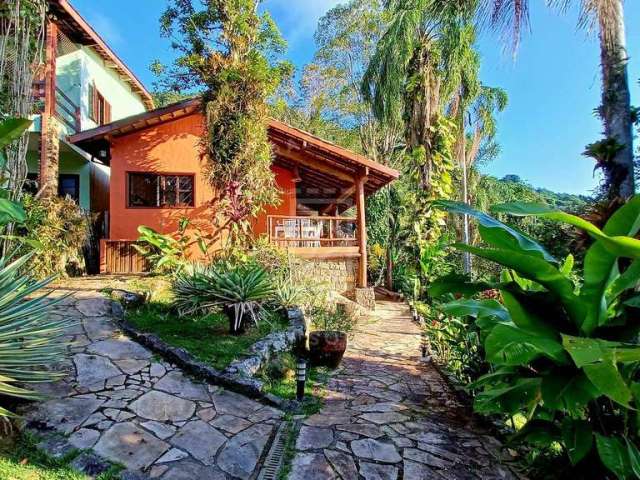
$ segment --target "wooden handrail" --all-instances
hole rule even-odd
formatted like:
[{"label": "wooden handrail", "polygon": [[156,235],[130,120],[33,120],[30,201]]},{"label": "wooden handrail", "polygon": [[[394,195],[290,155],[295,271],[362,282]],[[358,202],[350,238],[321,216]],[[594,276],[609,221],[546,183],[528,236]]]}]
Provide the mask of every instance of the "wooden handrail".
[{"label": "wooden handrail", "polygon": [[[56,87],[56,96],[59,96],[64,102],[56,100],[56,116],[68,127],[75,133],[79,132],[81,129],[81,119],[80,107],[73,102],[65,93],[65,92],[58,87]],[[58,111],[58,109],[62,111],[62,113]],[[65,114],[69,117],[68,119]]]},{"label": "wooden handrail", "polygon": [[268,218],[278,219],[305,220],[322,220],[329,221],[333,220],[338,221],[350,221],[354,222],[357,221],[357,217],[350,217],[328,216],[300,216],[278,215],[268,215]]},{"label": "wooden handrail", "polygon": [[74,108],[79,108],[75,103],[74,101],[70,99],[64,91],[58,87],[56,87],[56,93],[59,95]]}]

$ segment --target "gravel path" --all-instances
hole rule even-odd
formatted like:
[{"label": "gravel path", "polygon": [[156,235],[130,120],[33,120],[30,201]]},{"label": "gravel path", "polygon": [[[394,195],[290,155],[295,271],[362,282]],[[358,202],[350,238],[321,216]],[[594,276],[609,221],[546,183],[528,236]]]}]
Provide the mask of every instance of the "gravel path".
[{"label": "gravel path", "polygon": [[377,315],[357,328],[340,369],[329,381],[327,399],[322,411],[304,420],[297,443],[290,480],[359,479],[369,480],[486,479],[515,479],[510,470],[500,464],[500,443],[474,424],[433,365],[423,362],[420,356],[420,329],[411,320],[406,304],[379,301]]}]

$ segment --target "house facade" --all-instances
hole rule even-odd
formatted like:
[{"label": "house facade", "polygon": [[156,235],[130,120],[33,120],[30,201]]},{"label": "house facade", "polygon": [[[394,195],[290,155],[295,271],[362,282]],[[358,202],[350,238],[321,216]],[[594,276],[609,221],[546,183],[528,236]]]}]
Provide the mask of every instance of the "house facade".
[{"label": "house facade", "polygon": [[66,0],[48,0],[49,8],[46,28],[45,61],[41,76],[34,83],[34,94],[39,106],[39,112],[35,117],[31,132],[27,159],[31,186],[35,190],[44,189],[45,194],[70,195],[84,210],[98,212],[106,211],[108,203],[109,169],[101,160],[67,141],[67,136],[149,110],[154,108],[152,97],[142,84],[92,28]]},{"label": "house facade", "polygon": [[[200,143],[205,131],[200,99],[190,99],[170,106],[144,113],[70,136],[70,143],[92,154],[105,153],[105,162],[110,166],[109,231],[101,246],[101,271],[107,273],[132,273],[145,269],[145,264],[132,246],[138,237],[138,225],[146,225],[162,233],[175,233],[182,218],[189,219],[189,235],[213,233],[212,220],[215,216],[214,193],[207,179],[205,159],[201,152]],[[341,293],[350,293],[367,286],[365,198],[400,176],[397,171],[300,130],[271,119],[267,132],[273,148],[274,160],[271,168],[280,191],[280,202],[253,220],[253,233],[289,250],[296,258],[303,258],[301,275],[323,278],[333,283],[333,288]]]},{"label": "house facade", "polygon": [[[143,224],[168,235],[177,232],[182,219],[189,219],[188,235],[214,235],[215,195],[207,179],[205,160],[199,145],[205,131],[200,99],[192,99],[154,110],[152,97],[138,79],[66,0],[49,0],[49,13],[46,28],[45,70],[33,86],[41,107],[32,127],[28,159],[29,175],[43,195],[69,195],[83,208],[96,214],[100,218],[99,247],[99,270],[103,273],[138,273],[148,269],[147,263],[133,247],[138,238],[138,227]],[[268,132],[273,149],[272,171],[280,193],[280,202],[253,219],[253,233],[291,252],[296,264],[294,274],[328,281],[336,292],[351,294],[367,286],[367,249],[365,207],[365,198],[399,177],[397,171],[278,121],[270,120]]]}]

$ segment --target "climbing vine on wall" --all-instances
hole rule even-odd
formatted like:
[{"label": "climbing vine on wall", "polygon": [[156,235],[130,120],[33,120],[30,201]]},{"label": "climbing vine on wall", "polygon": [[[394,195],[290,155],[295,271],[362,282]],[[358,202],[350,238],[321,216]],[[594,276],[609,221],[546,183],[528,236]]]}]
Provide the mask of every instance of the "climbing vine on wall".
[{"label": "climbing vine on wall", "polygon": [[219,225],[231,232],[230,238],[234,244],[243,241],[249,231],[251,217],[256,215],[267,205],[277,204],[279,196],[271,169],[272,154],[267,135],[268,113],[267,101],[285,77],[292,75],[292,65],[279,59],[286,45],[269,13],[259,13],[260,0],[173,0],[160,20],[163,35],[172,39],[172,45],[180,54],[172,68],[163,69],[169,88],[175,91],[192,91],[202,94],[207,136],[203,140],[203,152],[208,159],[208,173],[210,182],[217,193],[217,209],[223,216]]}]

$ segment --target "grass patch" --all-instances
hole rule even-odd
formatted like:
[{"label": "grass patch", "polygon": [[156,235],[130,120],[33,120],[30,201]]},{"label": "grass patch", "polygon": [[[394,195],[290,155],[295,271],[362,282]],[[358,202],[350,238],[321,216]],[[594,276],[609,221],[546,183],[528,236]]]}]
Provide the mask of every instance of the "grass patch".
[{"label": "grass patch", "polygon": [[[296,400],[296,394],[297,386],[294,373],[295,371],[295,358],[291,353],[281,354],[271,364],[259,374],[260,379],[264,382],[266,391],[281,398],[292,400]],[[323,406],[324,392],[324,387],[329,376],[329,370],[321,367],[319,368],[314,367],[307,371],[308,376],[305,385],[305,399],[301,406],[301,414],[308,416],[319,412]],[[277,363],[277,367],[273,367],[274,362]]]},{"label": "grass patch", "polygon": [[296,453],[295,445],[300,429],[300,424],[289,420],[285,432],[286,438],[284,448],[283,459],[281,467],[278,473],[278,480],[287,480],[292,468],[292,463]]},{"label": "grass patch", "polygon": [[207,363],[220,370],[224,369],[231,362],[247,352],[250,346],[270,333],[286,329],[288,322],[276,314],[270,315],[257,326],[250,329],[242,336],[229,335],[229,320],[222,312],[201,316],[181,317],[171,307],[172,299],[168,283],[160,277],[155,279],[150,278],[138,279],[132,287],[139,291],[148,291],[152,294],[150,301],[138,309],[127,312],[126,318],[141,331],[158,335],[162,340],[173,346],[185,349],[200,361]]},{"label": "grass patch", "polygon": [[[0,479],[7,480],[86,480],[90,478],[72,469],[70,464],[80,451],[59,460],[53,459],[36,448],[37,441],[35,437],[26,434],[14,437],[0,437]],[[96,480],[116,480],[121,469],[114,466],[96,478]]]}]

